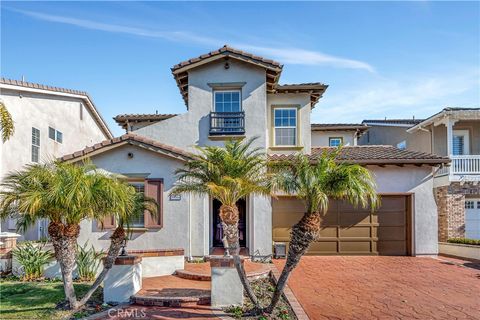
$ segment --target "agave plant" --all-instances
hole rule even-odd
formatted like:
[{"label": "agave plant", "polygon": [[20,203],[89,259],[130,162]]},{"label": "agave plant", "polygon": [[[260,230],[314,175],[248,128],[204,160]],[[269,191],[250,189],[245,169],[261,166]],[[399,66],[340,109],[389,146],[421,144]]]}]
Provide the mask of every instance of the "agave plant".
[{"label": "agave plant", "polygon": [[101,259],[104,254],[103,251],[96,252],[92,244],[88,249],[88,240],[83,246],[77,245],[77,254],[76,258],[78,278],[82,281],[92,281],[94,280],[101,263]]},{"label": "agave plant", "polygon": [[40,245],[35,245],[30,242],[26,242],[12,250],[13,257],[18,261],[21,266],[24,273],[22,279],[25,281],[30,281],[38,279],[42,277],[43,273],[43,268],[49,261],[53,256],[49,249],[44,251],[45,243]]}]

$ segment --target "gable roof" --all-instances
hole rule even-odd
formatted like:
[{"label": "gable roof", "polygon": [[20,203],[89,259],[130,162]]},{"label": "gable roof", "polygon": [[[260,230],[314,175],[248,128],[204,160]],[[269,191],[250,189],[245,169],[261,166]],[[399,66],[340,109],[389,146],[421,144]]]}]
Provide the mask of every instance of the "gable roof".
[{"label": "gable roof", "polygon": [[188,108],[188,71],[199,66],[221,59],[234,59],[255,65],[264,68],[266,72],[267,92],[271,93],[275,93],[275,87],[278,83],[279,78],[283,67],[283,65],[273,60],[264,58],[259,56],[224,45],[224,46],[218,49],[194,58],[179,63],[170,68],[180,90],[180,92]]},{"label": "gable roof", "polygon": [[157,114],[122,114],[118,115],[113,118],[123,129],[126,129],[128,123],[147,122],[157,122],[171,118],[177,116],[177,114],[161,114],[155,113]]},{"label": "gable roof", "polygon": [[[386,145],[364,145],[360,146],[343,146],[336,160],[367,165],[396,165],[413,164],[420,165],[424,164],[435,165],[442,164],[450,162],[449,158],[427,153],[419,152],[403,149],[399,149],[395,147]],[[333,147],[312,147],[311,153],[309,156],[312,162],[320,157],[323,152],[331,153],[339,149]],[[286,161],[294,159],[295,155],[293,154],[273,154],[268,156],[271,161]]]},{"label": "gable roof", "polygon": [[275,88],[274,93],[306,93],[310,94],[311,104],[312,109],[322,96],[328,87],[329,86],[319,82],[315,83],[310,83],[290,84],[276,85]]},{"label": "gable roof", "polygon": [[81,160],[107,151],[124,145],[133,145],[184,161],[190,159],[190,154],[182,149],[168,145],[152,139],[130,132],[128,133],[116,138],[105,140],[92,146],[87,147],[82,150],[63,156],[58,160],[72,162],[76,162]]},{"label": "gable roof", "polygon": [[77,98],[84,100],[86,106],[92,114],[95,121],[99,126],[100,128],[108,138],[113,138],[113,135],[108,126],[106,122],[98,111],[93,101],[87,92],[78,90],[56,87],[35,83],[23,81],[4,78],[2,77],[0,80],[0,87],[6,89],[16,90],[40,93],[47,94],[58,95]]},{"label": "gable roof", "polygon": [[411,118],[413,119],[377,119],[363,120],[362,123],[371,126],[389,126],[406,127],[410,127],[419,123],[423,121],[423,119],[417,119]]},{"label": "gable roof", "polygon": [[428,126],[434,123],[444,117],[448,117],[448,116],[452,117],[457,120],[480,120],[480,108],[458,108],[448,107],[443,109],[439,112],[426,119],[421,121],[414,126],[408,129],[407,132],[412,132],[417,130],[423,127]]},{"label": "gable roof", "polygon": [[312,122],[311,127],[311,131],[358,131],[362,132],[368,130],[369,127],[365,124],[355,124],[335,123],[331,123],[313,124]]}]

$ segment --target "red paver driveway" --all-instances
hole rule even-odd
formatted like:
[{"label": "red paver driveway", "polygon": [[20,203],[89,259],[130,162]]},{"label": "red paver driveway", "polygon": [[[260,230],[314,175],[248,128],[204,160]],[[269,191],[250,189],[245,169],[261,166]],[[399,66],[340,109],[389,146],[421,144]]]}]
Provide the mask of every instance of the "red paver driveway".
[{"label": "red paver driveway", "polygon": [[[292,274],[288,283],[293,292],[311,319],[416,319],[480,319],[480,270],[466,267],[450,262],[448,258],[410,257],[388,257],[324,256],[322,257],[303,257],[299,265]],[[279,270],[283,269],[284,260],[276,260],[274,263]]]}]

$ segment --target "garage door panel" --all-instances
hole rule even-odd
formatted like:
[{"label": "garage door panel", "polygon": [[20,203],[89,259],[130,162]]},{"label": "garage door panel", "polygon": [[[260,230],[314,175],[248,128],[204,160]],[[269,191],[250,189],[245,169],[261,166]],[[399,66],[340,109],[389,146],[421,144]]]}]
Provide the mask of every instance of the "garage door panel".
[{"label": "garage door panel", "polygon": [[321,228],[319,235],[319,237],[337,237],[337,227],[325,227]]},{"label": "garage door panel", "polygon": [[394,240],[405,241],[406,239],[405,229],[403,226],[397,227],[388,227],[382,226],[377,229],[378,234],[378,238],[384,240]]},{"label": "garage door panel", "polygon": [[341,212],[341,214],[338,214],[339,218],[339,224],[342,226],[350,226],[360,224],[369,224],[370,222],[370,213],[362,212]]},{"label": "garage door panel", "polygon": [[[357,208],[343,201],[331,202],[328,213],[322,218],[320,235],[318,240],[312,244],[307,254],[312,255],[333,255],[337,254],[356,255],[378,254],[383,255],[407,255],[407,221],[406,217],[407,207],[406,196],[382,196],[382,206],[373,213],[368,209]],[[302,201],[292,198],[281,198],[273,201],[273,211],[274,241],[289,241],[291,227],[300,220],[304,210]]]},{"label": "garage door panel", "polygon": [[369,238],[373,236],[371,233],[371,229],[372,229],[370,225],[361,226],[357,226],[359,225],[348,228],[340,228],[339,231],[339,237],[352,237],[365,238]]},{"label": "garage door panel", "polygon": [[380,241],[378,242],[377,243],[378,251],[380,255],[406,255],[407,253],[406,241]]},{"label": "garage door panel", "polygon": [[393,211],[389,212],[380,212],[377,214],[378,218],[378,222],[383,226],[404,226],[406,222],[405,212],[403,211]]}]

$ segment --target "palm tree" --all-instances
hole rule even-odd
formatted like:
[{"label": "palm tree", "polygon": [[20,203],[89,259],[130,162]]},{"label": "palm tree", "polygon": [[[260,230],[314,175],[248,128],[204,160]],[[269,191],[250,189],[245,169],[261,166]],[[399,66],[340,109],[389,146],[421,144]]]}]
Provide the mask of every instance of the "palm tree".
[{"label": "palm tree", "polygon": [[252,302],[258,309],[259,305],[256,297],[246,277],[239,254],[240,249],[238,232],[239,212],[236,204],[240,199],[244,199],[251,194],[264,195],[270,195],[270,183],[266,169],[266,154],[262,153],[260,148],[250,148],[255,138],[243,142],[231,140],[227,141],[224,148],[215,146],[197,147],[198,154],[191,154],[192,160],[188,161],[184,167],[176,171],[178,181],[171,194],[191,193],[202,195],[207,195],[221,203],[219,213],[225,237],[224,241],[227,255],[233,254],[234,262],[244,288]]},{"label": "palm tree", "polygon": [[73,285],[72,274],[75,264],[75,259],[80,228],[80,222],[84,219],[95,219],[99,220],[113,212],[125,218],[134,208],[132,200],[135,195],[135,190],[124,182],[93,171],[94,167],[87,162],[82,165],[55,162],[51,163],[27,165],[22,171],[12,173],[8,175],[0,186],[0,217],[5,218],[15,214],[19,215],[18,225],[19,229],[24,231],[39,219],[49,219],[48,232],[54,248],[55,257],[61,268],[65,295],[71,309],[75,309],[80,306],[75,294]]},{"label": "palm tree", "polygon": [[128,232],[130,229],[130,221],[134,218],[143,215],[147,211],[151,216],[156,216],[158,212],[158,203],[152,198],[147,197],[142,193],[137,192],[130,200],[132,204],[129,206],[131,211],[125,211],[123,215],[120,213],[115,214],[116,228],[110,237],[111,241],[106,257],[103,261],[104,267],[102,271],[98,276],[83,298],[79,301],[79,306],[83,306],[90,298],[92,294],[96,291],[105,278],[107,274],[112,267],[119,253],[123,243],[127,240]]},{"label": "palm tree", "polygon": [[276,173],[275,182],[277,188],[302,200],[305,206],[305,213],[299,222],[292,227],[288,253],[286,263],[279,278],[270,304],[265,311],[271,314],[278,302],[289,276],[309,247],[311,243],[317,239],[321,225],[321,219],[328,210],[329,198],[346,200],[356,206],[369,207],[373,210],[379,205],[379,199],[376,192],[376,184],[369,170],[359,165],[336,161],[337,155],[341,152],[341,148],[334,152],[324,152],[313,164],[307,155],[297,155],[293,161],[274,163],[270,164],[272,171]]},{"label": "palm tree", "polygon": [[2,101],[0,101],[0,131],[3,142],[7,141],[13,134],[14,132],[14,125],[13,120],[11,116],[6,107]]}]

